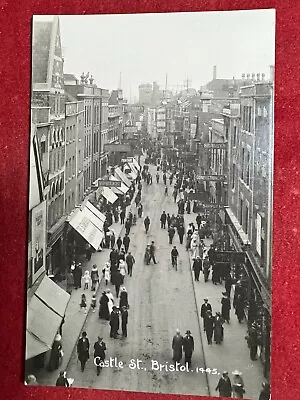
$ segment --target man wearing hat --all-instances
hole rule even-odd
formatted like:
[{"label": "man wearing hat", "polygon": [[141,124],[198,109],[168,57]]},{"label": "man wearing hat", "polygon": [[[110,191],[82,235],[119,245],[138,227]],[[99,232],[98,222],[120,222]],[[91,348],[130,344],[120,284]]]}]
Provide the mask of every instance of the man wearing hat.
[{"label": "man wearing hat", "polygon": [[221,377],[215,390],[218,391],[219,391],[219,396],[222,397],[231,397],[232,393],[232,387],[230,379],[227,371],[224,371]]},{"label": "man wearing hat", "polygon": [[116,339],[118,334],[119,324],[119,313],[116,306],[114,306],[113,305],[112,310],[110,317],[110,326],[111,328],[110,333],[110,337]]},{"label": "man wearing hat", "polygon": [[199,281],[199,276],[200,272],[202,269],[202,262],[199,255],[198,255],[194,261],[193,264],[192,268],[193,268],[195,279],[195,281]]},{"label": "man wearing hat", "polygon": [[94,345],[94,363],[96,364],[97,372],[97,376],[99,376],[100,375],[101,367],[100,363],[104,361],[105,357],[106,344],[104,343],[103,338],[98,336],[98,338]]},{"label": "man wearing hat", "polygon": [[207,339],[209,345],[212,344],[212,338],[214,330],[214,322],[215,320],[213,316],[212,315],[212,311],[210,310],[208,310],[204,319],[204,329],[206,333]]},{"label": "man wearing hat", "polygon": [[87,361],[89,358],[89,348],[90,346],[88,337],[87,339],[87,334],[84,330],[84,332],[82,332],[82,335],[77,344],[77,350],[78,358],[81,364],[81,371],[83,372]]},{"label": "man wearing hat", "polygon": [[[210,303],[209,304],[207,297],[206,299],[205,297],[204,302],[201,307],[201,316],[203,319],[203,324],[204,322],[205,317],[206,319],[207,312],[208,310],[212,311],[212,307]],[[204,329],[205,331],[205,327],[204,325]]]},{"label": "man wearing hat", "polygon": [[191,366],[191,362],[192,354],[194,350],[194,340],[189,329],[186,331],[186,335],[183,339],[183,350],[185,354],[185,364],[189,365],[187,366],[189,367]]},{"label": "man wearing hat", "polygon": [[176,329],[176,333],[172,341],[173,357],[173,361],[178,362],[180,362],[182,358],[182,351],[183,341],[183,337],[180,333],[179,329]]},{"label": "man wearing hat", "polygon": [[128,268],[128,275],[132,276],[132,271],[133,265],[135,262],[135,260],[130,251],[129,250],[127,257],[126,256],[126,261]]},{"label": "man wearing hat", "polygon": [[121,307],[121,321],[122,333],[123,337],[127,338],[127,333],[128,315],[128,306],[125,305]]}]

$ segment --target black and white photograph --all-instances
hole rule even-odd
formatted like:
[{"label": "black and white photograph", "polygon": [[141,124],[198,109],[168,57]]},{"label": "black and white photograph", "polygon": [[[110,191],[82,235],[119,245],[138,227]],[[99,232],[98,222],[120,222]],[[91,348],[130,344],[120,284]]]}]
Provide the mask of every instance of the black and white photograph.
[{"label": "black and white photograph", "polygon": [[25,370],[24,381],[26,385],[73,387],[92,389],[269,400],[271,391],[271,325],[274,126],[275,9],[258,10],[98,15],[35,15],[32,20],[31,123],[27,138],[30,142]]}]

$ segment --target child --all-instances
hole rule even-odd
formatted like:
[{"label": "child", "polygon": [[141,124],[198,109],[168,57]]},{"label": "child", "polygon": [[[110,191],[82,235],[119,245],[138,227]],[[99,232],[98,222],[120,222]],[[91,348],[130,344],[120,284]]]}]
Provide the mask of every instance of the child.
[{"label": "child", "polygon": [[85,271],[83,278],[84,286],[84,290],[87,289],[88,289],[89,285],[91,279],[89,271]]},{"label": "child", "polygon": [[92,297],[91,303],[91,307],[94,313],[96,310],[96,297],[95,293]]},{"label": "child", "polygon": [[86,298],[85,294],[82,294],[81,298],[80,309],[80,310],[82,309],[86,310],[84,311],[86,315],[87,312],[86,309],[87,305],[86,302]]}]

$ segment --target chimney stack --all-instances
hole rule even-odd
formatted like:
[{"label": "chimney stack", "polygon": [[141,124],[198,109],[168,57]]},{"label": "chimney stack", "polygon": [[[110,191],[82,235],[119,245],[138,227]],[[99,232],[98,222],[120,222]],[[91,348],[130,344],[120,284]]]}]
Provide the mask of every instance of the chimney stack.
[{"label": "chimney stack", "polygon": [[217,67],[215,64],[213,67],[213,80],[216,80],[217,78]]},{"label": "chimney stack", "polygon": [[250,80],[250,73],[247,73],[247,80]]}]

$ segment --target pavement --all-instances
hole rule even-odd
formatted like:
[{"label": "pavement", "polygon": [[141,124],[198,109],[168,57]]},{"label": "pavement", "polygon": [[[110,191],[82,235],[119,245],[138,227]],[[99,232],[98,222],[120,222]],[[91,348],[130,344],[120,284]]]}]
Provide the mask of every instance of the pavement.
[{"label": "pavement", "polygon": [[[230,373],[237,368],[243,373],[247,398],[258,399],[263,377],[263,369],[260,361],[251,361],[245,339],[246,333],[246,323],[239,324],[232,310],[230,325],[225,325],[224,342],[220,345],[214,344],[208,347],[200,316],[200,309],[204,298],[208,297],[214,312],[221,310],[221,292],[225,290],[223,285],[214,285],[210,282],[204,283],[202,274],[199,282],[194,282],[189,252],[185,248],[185,241],[181,246],[176,234],[173,243],[179,250],[178,272],[171,267],[170,254],[172,246],[168,242],[167,231],[160,228],[159,218],[164,209],[167,213],[178,213],[169,189],[169,196],[164,196],[164,185],[155,183],[153,178],[153,185],[148,186],[143,182],[142,199],[145,214],[130,231],[131,244],[129,248],[136,260],[132,277],[126,277],[124,284],[127,288],[130,306],[128,328],[128,338],[113,339],[109,337],[109,322],[98,319],[98,302],[106,283],[102,280],[97,291],[97,309],[94,314],[90,309],[86,315],[78,309],[83,290],[73,290],[67,309],[62,338],[64,353],[64,360],[60,369],[66,369],[69,377],[75,378],[73,386],[81,387],[143,392],[218,396],[215,390],[219,377],[225,369]],[[96,369],[91,358],[82,374],[77,358],[76,343],[82,330],[86,330],[91,343],[91,349],[99,334],[103,337],[107,347],[106,359],[113,363],[107,368],[102,369],[100,376],[96,376]],[[183,335],[190,328],[195,341],[192,370],[175,372],[167,369],[172,362],[171,341],[177,327]],[[92,255],[92,259],[84,265],[83,270],[92,268],[93,263],[97,264],[100,272],[108,259],[110,250],[105,249]],[[151,240],[155,241],[157,248],[157,265],[146,266],[143,261],[145,248]],[[49,372],[43,369],[36,377],[41,385],[55,385],[59,371]],[[118,223],[111,226],[117,236],[124,236],[123,225]],[[143,220],[148,214],[151,222],[148,234],[144,231]],[[185,215],[185,223],[195,222],[195,214]],[[217,369],[218,376],[205,372],[206,368]],[[92,294],[91,290],[86,290],[88,308]],[[141,359],[141,369],[131,363]],[[109,282],[108,286],[115,297],[115,289]],[[154,167],[150,166],[151,174],[155,175]],[[208,247],[212,241],[205,239],[205,243]],[[160,370],[155,369],[158,364],[164,365]],[[122,366],[114,364],[122,361]],[[131,209],[136,212],[134,204]]]},{"label": "pavement", "polygon": [[[224,323],[224,342],[220,345],[214,344],[208,345],[205,333],[203,327],[202,318],[200,318],[202,343],[203,343],[204,358],[207,367],[211,369],[216,368],[219,372],[228,371],[231,379],[233,370],[238,369],[242,374],[244,381],[246,393],[244,398],[254,399],[258,399],[262,383],[265,380],[263,376],[263,368],[261,360],[251,361],[248,347],[245,338],[247,331],[247,323],[245,319],[240,325],[235,315],[234,310],[232,307],[230,318],[230,324]],[[224,285],[214,285],[211,281],[211,274],[207,283],[204,282],[203,272],[201,273],[199,282],[195,281],[193,273],[191,268],[194,290],[198,312],[200,317],[200,310],[206,296],[213,308],[213,314],[218,311],[221,312],[221,305],[222,293],[225,289]],[[216,395],[215,389],[219,378],[209,373],[208,378],[211,395]],[[186,226],[192,222],[197,226],[195,221],[197,213],[184,214]],[[203,239],[207,249],[213,241],[210,239]],[[231,291],[231,305],[233,302],[234,284]],[[190,256],[190,265],[192,266],[191,253]]]}]

